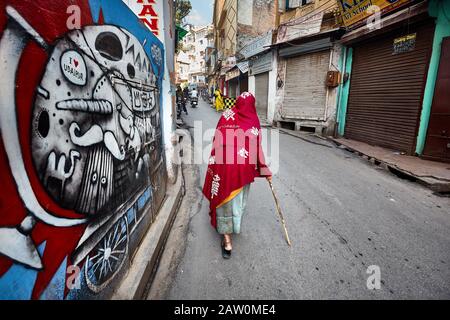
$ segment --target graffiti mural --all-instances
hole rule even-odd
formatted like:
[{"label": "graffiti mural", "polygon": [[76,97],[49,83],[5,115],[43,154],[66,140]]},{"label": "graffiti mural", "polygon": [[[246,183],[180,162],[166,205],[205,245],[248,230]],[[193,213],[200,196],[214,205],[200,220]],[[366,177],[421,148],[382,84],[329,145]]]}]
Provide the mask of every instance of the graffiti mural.
[{"label": "graffiti mural", "polygon": [[[153,219],[164,197],[166,176],[162,147],[161,108],[162,102],[161,89],[164,61],[164,46],[121,1],[78,1],[84,24],[80,29],[68,30],[66,8],[75,1],[54,1],[54,7],[47,1],[8,1],[2,8],[0,24],[0,153],[0,177],[5,190],[0,196],[0,299],[80,299],[110,294],[111,282],[115,281]],[[50,12],[48,17],[36,19],[35,14],[44,8]]]}]

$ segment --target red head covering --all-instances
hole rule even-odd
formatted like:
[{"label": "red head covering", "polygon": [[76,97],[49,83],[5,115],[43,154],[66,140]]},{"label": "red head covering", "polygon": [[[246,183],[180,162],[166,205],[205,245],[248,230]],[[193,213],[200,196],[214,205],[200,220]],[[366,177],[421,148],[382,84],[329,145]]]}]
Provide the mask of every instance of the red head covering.
[{"label": "red head covering", "polygon": [[257,115],[255,103],[256,103],[255,97],[251,93],[245,92],[239,96],[236,102],[234,109],[233,109],[237,116],[237,123],[242,130],[246,131],[254,127],[260,130],[260,123],[259,119]]},{"label": "red head covering", "polygon": [[203,192],[210,202],[210,208],[211,224],[216,228],[216,208],[221,204],[230,196],[232,192],[239,189],[248,184],[253,182],[255,177],[264,177],[272,175],[265,163],[264,156],[261,145],[261,133],[260,122],[256,112],[255,101],[255,97],[251,94],[246,92],[242,94],[237,99],[235,107],[224,111],[218,123],[213,143],[213,147],[206,176]]}]

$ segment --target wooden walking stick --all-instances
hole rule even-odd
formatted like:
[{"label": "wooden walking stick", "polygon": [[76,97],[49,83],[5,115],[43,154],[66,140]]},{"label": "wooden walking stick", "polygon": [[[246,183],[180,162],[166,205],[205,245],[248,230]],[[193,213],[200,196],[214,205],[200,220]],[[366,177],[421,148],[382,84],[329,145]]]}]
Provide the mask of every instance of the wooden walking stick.
[{"label": "wooden walking stick", "polygon": [[277,196],[276,195],[271,179],[270,181],[269,179],[267,180],[269,184],[275,201],[277,209],[278,214],[281,220],[284,231],[285,237],[288,245],[291,246],[291,241],[290,241],[283,214],[282,213]]}]

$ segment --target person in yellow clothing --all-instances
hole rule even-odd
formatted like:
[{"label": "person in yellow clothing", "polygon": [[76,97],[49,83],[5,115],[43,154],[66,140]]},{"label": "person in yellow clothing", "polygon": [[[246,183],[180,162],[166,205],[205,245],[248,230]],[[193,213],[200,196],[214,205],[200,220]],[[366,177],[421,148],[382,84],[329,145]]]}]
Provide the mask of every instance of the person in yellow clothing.
[{"label": "person in yellow clothing", "polygon": [[221,89],[216,89],[214,93],[215,99],[215,107],[217,112],[222,111],[224,108],[224,102],[222,94],[220,90]]}]

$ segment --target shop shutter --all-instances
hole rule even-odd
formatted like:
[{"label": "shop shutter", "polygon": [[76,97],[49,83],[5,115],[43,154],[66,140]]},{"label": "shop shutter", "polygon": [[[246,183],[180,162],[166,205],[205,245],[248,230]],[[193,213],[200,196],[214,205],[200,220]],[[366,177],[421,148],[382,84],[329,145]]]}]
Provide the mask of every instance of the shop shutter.
[{"label": "shop shutter", "polygon": [[329,71],[330,51],[316,52],[287,59],[287,65],[285,85],[285,93],[282,113],[284,117],[288,118],[310,120],[323,120],[326,106],[326,87],[325,83],[327,71]]},{"label": "shop shutter", "polygon": [[265,121],[267,119],[268,97],[269,72],[259,74],[255,76],[255,83],[256,91],[255,89],[256,103],[256,107],[258,115],[261,121]]},{"label": "shop shutter", "polygon": [[[434,25],[431,21],[414,26],[405,27],[390,32],[383,36],[359,44],[354,46],[352,70],[345,133],[345,137],[392,149],[410,154],[414,153],[419,120],[422,106],[423,94],[434,32]],[[393,47],[394,39],[416,33],[416,42],[413,50],[398,54],[394,54]]]}]

